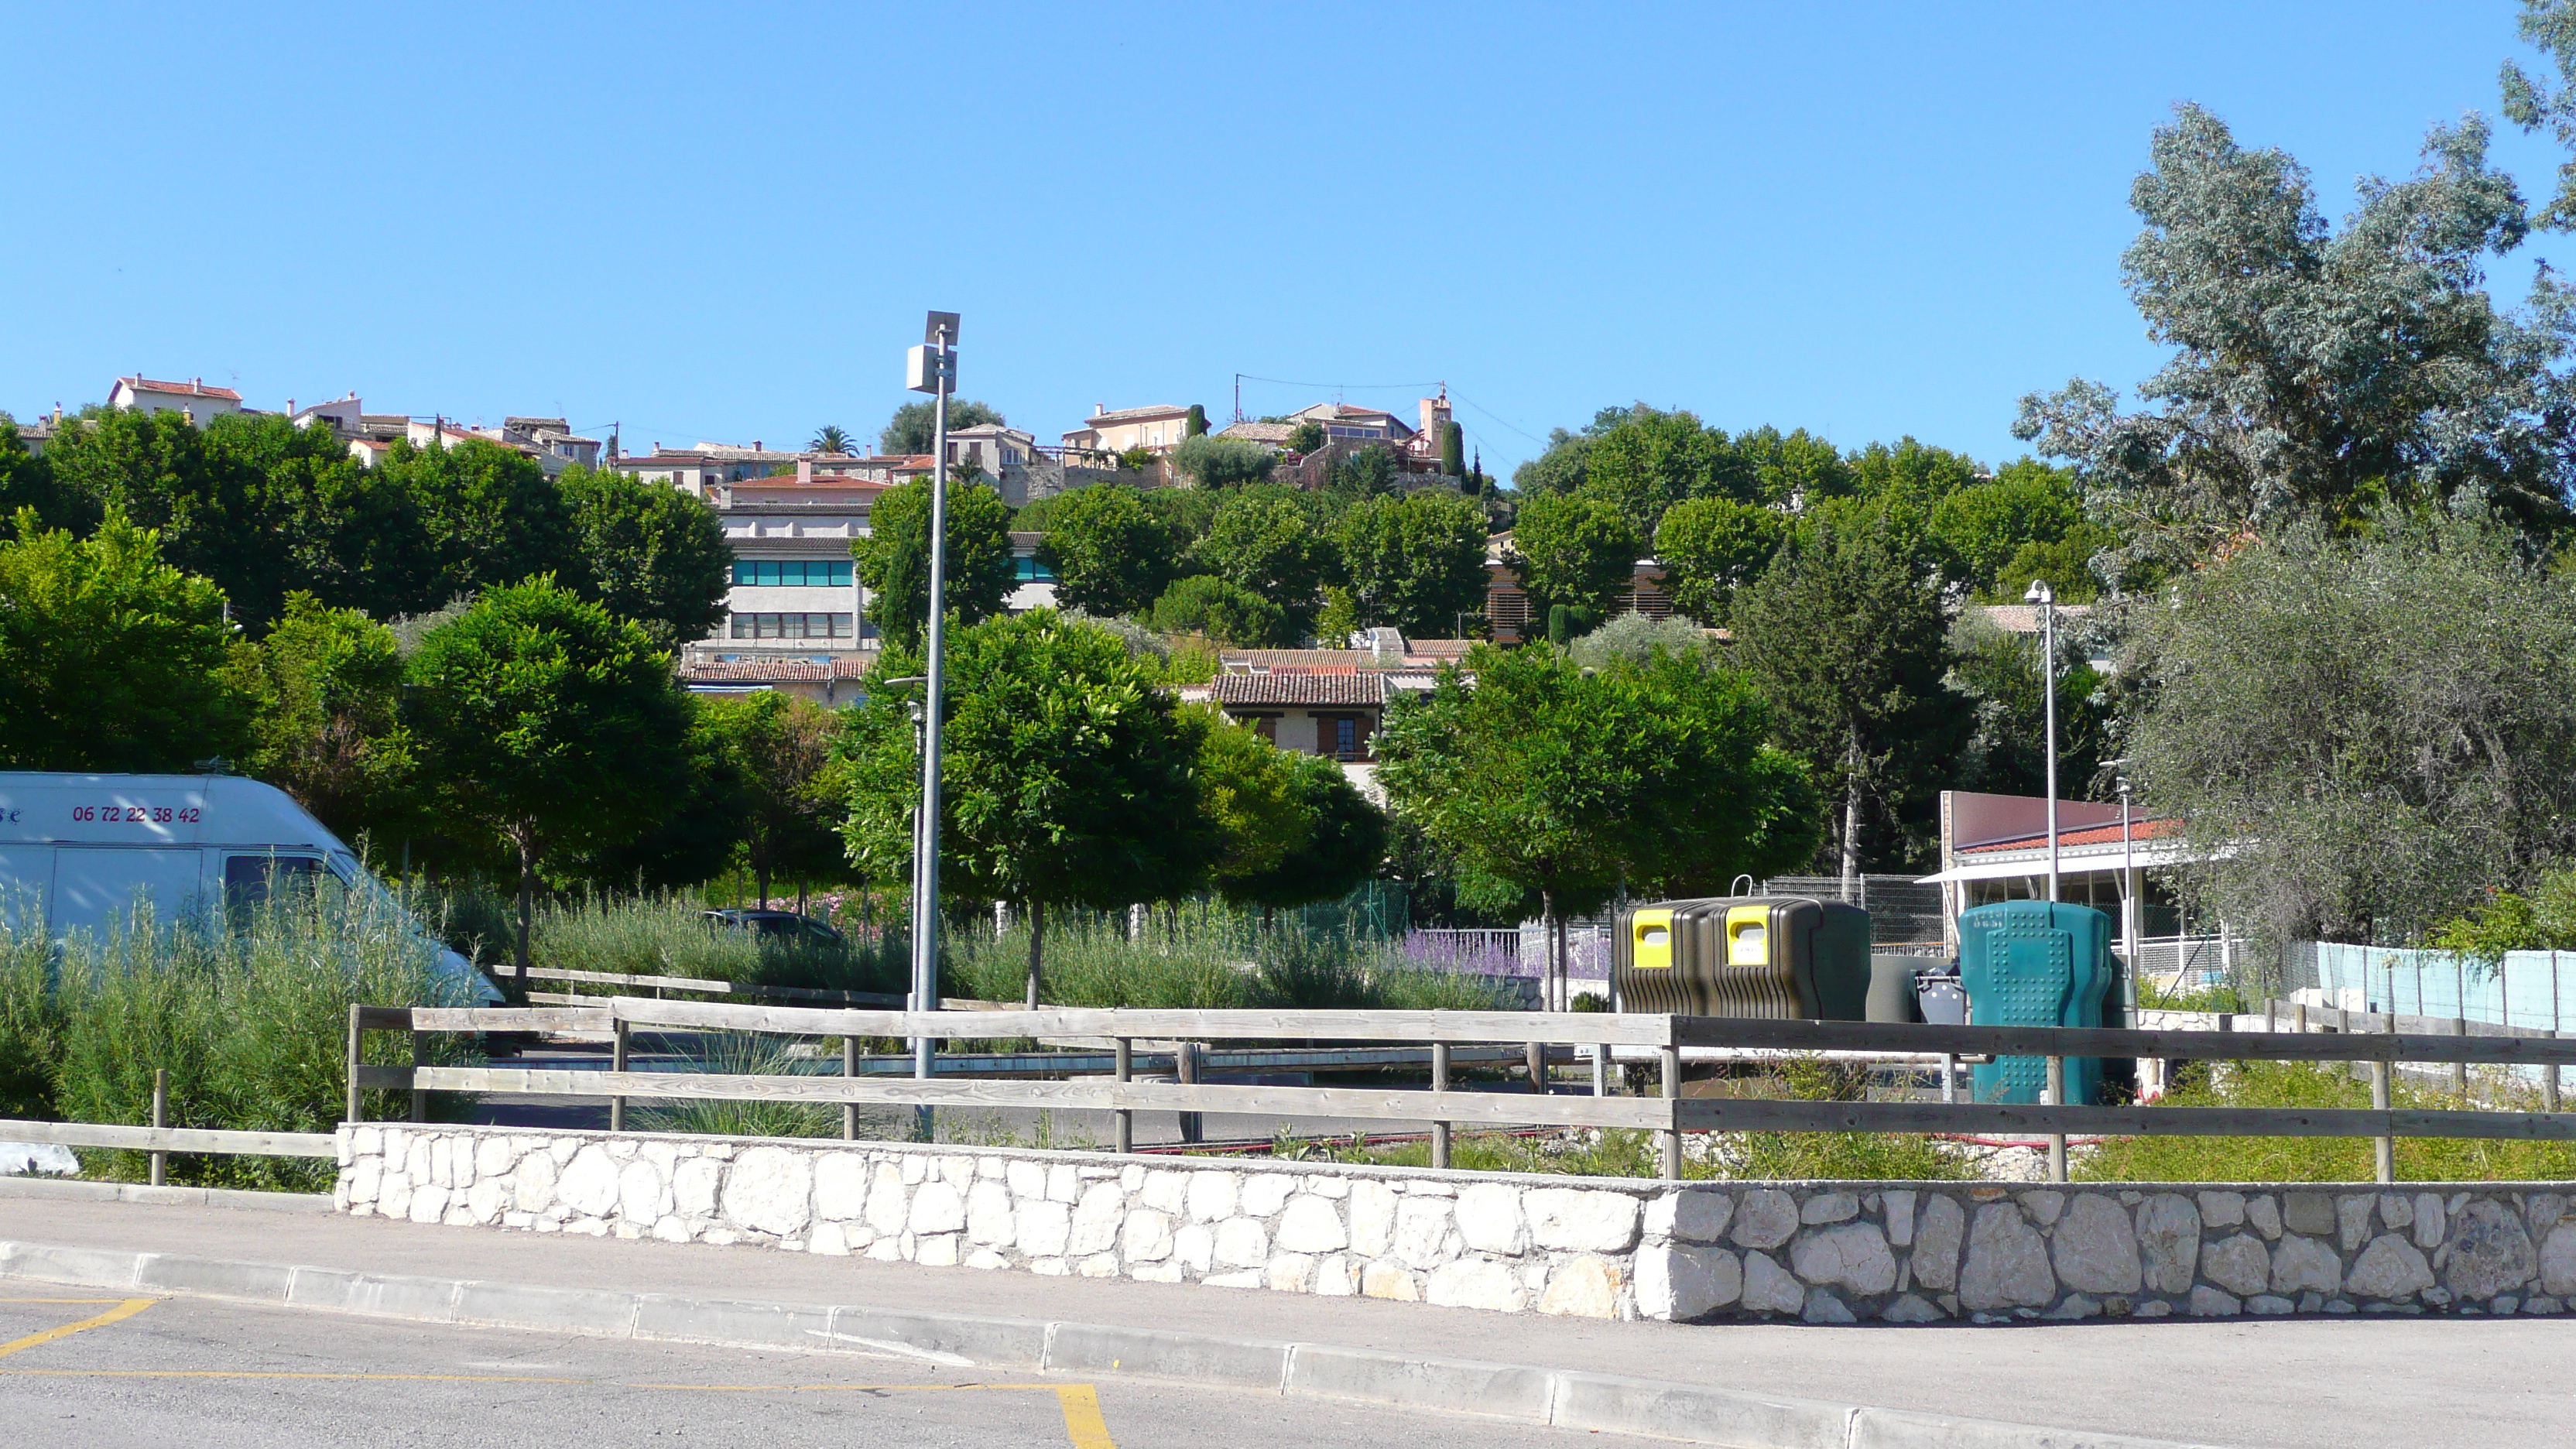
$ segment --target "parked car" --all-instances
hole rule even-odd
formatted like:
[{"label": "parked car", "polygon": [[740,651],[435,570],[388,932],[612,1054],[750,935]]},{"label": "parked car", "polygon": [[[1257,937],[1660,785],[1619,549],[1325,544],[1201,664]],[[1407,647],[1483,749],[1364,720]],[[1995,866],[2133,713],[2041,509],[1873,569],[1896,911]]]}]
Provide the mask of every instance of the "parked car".
[{"label": "parked car", "polygon": [[847,945],[843,933],[822,921],[790,911],[759,909],[725,908],[704,910],[701,917],[717,928],[755,931],[763,940],[814,948],[824,947],[839,948]]}]

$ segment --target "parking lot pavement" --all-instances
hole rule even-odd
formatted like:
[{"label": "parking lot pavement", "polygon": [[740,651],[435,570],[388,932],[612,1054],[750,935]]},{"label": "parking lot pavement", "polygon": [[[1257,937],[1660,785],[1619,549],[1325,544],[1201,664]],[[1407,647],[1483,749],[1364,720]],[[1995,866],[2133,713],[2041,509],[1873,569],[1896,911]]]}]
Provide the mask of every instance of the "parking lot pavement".
[{"label": "parking lot pavement", "polygon": [[1055,1381],[1024,1375],[997,1379],[900,1354],[869,1351],[772,1352],[419,1325],[275,1308],[13,1283],[0,1286],[0,1418],[11,1442],[105,1449],[183,1444],[200,1449],[289,1449],[387,1442],[432,1448],[557,1443],[595,1449],[686,1441],[799,1449],[805,1446],[1068,1446],[1072,1449],[1206,1449],[1210,1445],[1343,1449],[1352,1444],[1402,1442],[1410,1449],[1535,1449],[1541,1446],[1639,1444],[1617,1436],[1129,1380]]}]

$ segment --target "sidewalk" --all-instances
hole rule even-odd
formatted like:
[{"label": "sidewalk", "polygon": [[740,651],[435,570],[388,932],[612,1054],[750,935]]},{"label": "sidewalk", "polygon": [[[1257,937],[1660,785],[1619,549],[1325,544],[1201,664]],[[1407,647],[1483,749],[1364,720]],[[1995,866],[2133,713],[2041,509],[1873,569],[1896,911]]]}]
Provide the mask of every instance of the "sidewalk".
[{"label": "sidewalk", "polygon": [[2545,1442],[2563,1435],[2572,1405],[2563,1367],[2576,1355],[2576,1320],[2346,1319],[2021,1325],[1997,1328],[1615,1323],[1121,1281],[1040,1278],[735,1248],[547,1236],[230,1208],[43,1199],[0,1195],[0,1240],[525,1285],[1054,1321],[1226,1338],[1289,1341],[1430,1358],[1533,1366],[2164,1440],[2324,1449],[2388,1437],[2423,1446]]}]

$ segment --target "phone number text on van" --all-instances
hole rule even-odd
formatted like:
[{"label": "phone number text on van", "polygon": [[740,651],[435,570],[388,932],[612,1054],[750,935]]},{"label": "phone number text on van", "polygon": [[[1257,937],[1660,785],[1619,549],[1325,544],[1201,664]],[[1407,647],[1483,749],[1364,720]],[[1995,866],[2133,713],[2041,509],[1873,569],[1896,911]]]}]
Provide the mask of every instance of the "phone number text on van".
[{"label": "phone number text on van", "polygon": [[110,804],[97,806],[74,806],[70,815],[75,823],[147,823],[152,824],[199,823],[203,817],[201,809],[193,807],[154,807],[138,805]]}]

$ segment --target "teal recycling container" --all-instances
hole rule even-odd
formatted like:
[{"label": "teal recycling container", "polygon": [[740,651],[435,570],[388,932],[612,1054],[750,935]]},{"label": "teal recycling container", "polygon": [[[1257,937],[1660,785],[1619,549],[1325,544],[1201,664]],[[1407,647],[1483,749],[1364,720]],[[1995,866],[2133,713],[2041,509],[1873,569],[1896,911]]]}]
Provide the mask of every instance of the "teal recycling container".
[{"label": "teal recycling container", "polygon": [[[2017,899],[1973,908],[1959,915],[1961,979],[1969,999],[1969,1025],[2096,1028],[2115,1023],[2105,1016],[2118,1014],[2111,991],[2118,969],[2111,950],[2113,929],[2110,916],[2091,907]],[[2006,1057],[1972,1068],[1973,1091],[1979,1102],[2033,1104],[2040,1102],[2046,1082],[2046,1063],[2043,1057]],[[2066,1065],[2066,1101],[2072,1105],[2103,1102],[2104,1063],[2096,1058],[2068,1058]]]}]

